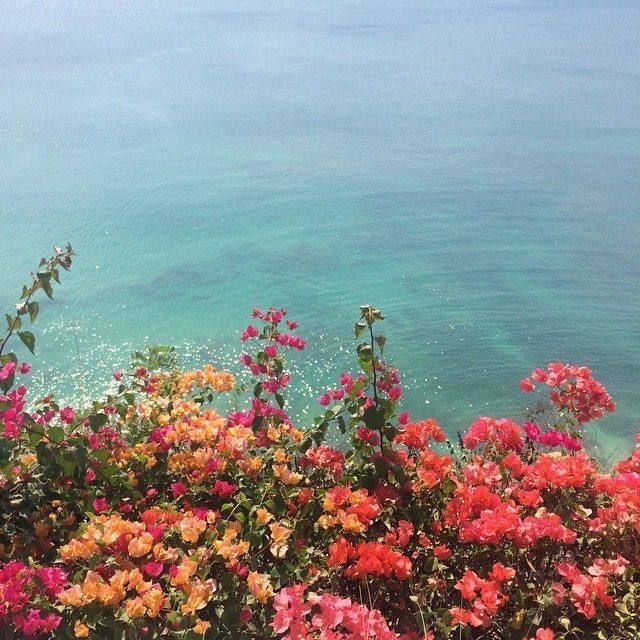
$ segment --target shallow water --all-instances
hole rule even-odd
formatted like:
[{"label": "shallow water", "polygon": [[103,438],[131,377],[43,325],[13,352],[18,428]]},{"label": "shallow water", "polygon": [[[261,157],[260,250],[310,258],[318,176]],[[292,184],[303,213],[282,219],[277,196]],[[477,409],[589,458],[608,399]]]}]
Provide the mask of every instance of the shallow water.
[{"label": "shallow water", "polygon": [[640,4],[622,1],[486,2],[178,2],[30,2],[9,0],[0,13],[0,231],[5,256],[0,301],[8,308],[26,273],[51,244],[71,241],[79,254],[74,270],[38,322],[39,350],[35,378],[40,389],[53,382],[63,396],[83,396],[103,388],[104,377],[145,341],[177,343],[191,363],[209,357],[234,368],[238,334],[251,305],[287,305],[311,343],[310,352],[296,358],[304,383],[296,411],[304,423],[304,406],[348,364],[351,330],[360,303],[375,303],[388,314],[389,354],[404,372],[407,405],[415,415],[434,414],[452,434],[480,413],[520,416],[528,398],[517,391],[519,378],[553,358],[592,365],[618,402],[619,412],[601,422],[595,434],[604,454],[629,447],[640,422],[640,208],[640,39]]}]

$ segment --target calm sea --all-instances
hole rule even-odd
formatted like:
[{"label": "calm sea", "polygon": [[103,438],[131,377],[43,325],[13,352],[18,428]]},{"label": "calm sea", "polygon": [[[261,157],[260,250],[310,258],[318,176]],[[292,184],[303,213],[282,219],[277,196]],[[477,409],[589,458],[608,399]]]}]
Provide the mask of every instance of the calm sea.
[{"label": "calm sea", "polygon": [[306,405],[351,362],[348,350],[358,304],[374,303],[388,314],[389,355],[404,372],[406,404],[415,416],[434,415],[452,434],[479,414],[521,416],[527,399],[517,390],[520,377],[553,358],[592,365],[618,402],[620,410],[592,432],[605,454],[629,447],[640,420],[640,4],[635,0],[315,1],[50,1],[3,0],[0,15],[0,304],[9,308],[25,275],[52,244],[71,241],[78,253],[76,266],[38,322],[39,351],[34,378],[39,389],[53,384],[65,398],[100,392],[107,372],[126,363],[129,351],[148,342],[176,343],[188,363],[209,358],[236,368],[238,329],[245,325],[250,305],[286,305],[312,343],[309,351],[296,359],[301,397],[295,411],[304,425]]}]

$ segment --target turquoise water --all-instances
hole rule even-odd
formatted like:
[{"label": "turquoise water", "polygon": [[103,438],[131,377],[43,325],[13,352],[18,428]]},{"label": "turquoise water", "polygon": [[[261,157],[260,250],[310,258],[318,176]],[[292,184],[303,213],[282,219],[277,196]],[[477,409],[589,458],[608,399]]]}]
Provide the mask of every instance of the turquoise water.
[{"label": "turquoise water", "polygon": [[99,392],[104,374],[126,362],[128,352],[147,341],[176,343],[189,362],[212,358],[230,364],[250,305],[287,305],[312,343],[294,368],[304,370],[297,414],[304,423],[304,407],[350,360],[347,352],[358,303],[375,303],[388,314],[389,354],[404,372],[407,405],[415,415],[435,415],[452,434],[480,413],[520,416],[528,398],[518,392],[518,379],[551,358],[592,365],[618,402],[619,412],[603,421],[594,434],[606,454],[628,446],[640,423],[640,70],[640,5],[634,1],[320,2],[33,2],[5,0],[0,16],[0,230],[3,252],[0,304],[8,308],[26,273],[51,244],[71,241],[78,254],[75,268],[38,322],[39,352],[34,382],[41,388],[52,383],[64,397]]}]

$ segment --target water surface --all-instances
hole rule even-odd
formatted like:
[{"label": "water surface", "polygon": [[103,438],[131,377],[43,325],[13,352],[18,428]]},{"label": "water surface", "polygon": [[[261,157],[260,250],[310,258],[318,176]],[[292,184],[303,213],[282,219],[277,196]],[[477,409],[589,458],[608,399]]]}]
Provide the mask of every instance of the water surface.
[{"label": "water surface", "polygon": [[404,372],[407,405],[415,415],[434,414],[452,434],[480,413],[520,416],[525,403],[516,382],[532,368],[555,358],[592,365],[619,403],[619,413],[603,421],[595,434],[607,452],[629,444],[640,423],[640,205],[640,4],[621,0],[366,2],[169,2],[5,0],[0,17],[0,231],[4,258],[0,302],[9,307],[26,273],[52,243],[73,242],[78,263],[39,323],[38,385],[52,381],[65,396],[101,390],[101,378],[145,341],[176,343],[192,362],[212,356],[225,365],[234,361],[232,349],[250,305],[287,305],[311,340],[311,350],[296,362],[304,371],[303,396],[313,398],[350,361],[346,351],[358,304],[370,301],[386,310],[390,354]]}]

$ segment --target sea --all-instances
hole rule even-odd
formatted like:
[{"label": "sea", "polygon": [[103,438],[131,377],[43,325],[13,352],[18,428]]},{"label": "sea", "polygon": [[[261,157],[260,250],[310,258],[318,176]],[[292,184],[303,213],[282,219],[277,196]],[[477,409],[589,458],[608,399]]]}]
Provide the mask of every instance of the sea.
[{"label": "sea", "polygon": [[80,403],[104,393],[112,371],[127,366],[131,352],[147,344],[174,344],[185,367],[211,363],[239,373],[240,335],[253,306],[286,306],[310,344],[306,352],[291,355],[290,408],[299,426],[307,427],[318,410],[315,398],[335,383],[341,371],[355,369],[353,329],[361,303],[379,306],[387,316],[380,328],[388,339],[385,355],[402,371],[404,407],[416,418],[434,416],[453,437],[481,414],[524,419],[533,397],[521,393],[517,382],[534,368],[556,359],[591,366],[617,402],[618,412],[586,427],[588,439],[604,459],[613,460],[628,453],[640,426],[640,3],[636,0],[180,0],[1,0],[0,15],[0,308],[10,310],[31,270],[53,245],[72,244],[78,256],[34,327],[37,343],[31,382],[34,395],[54,390],[63,401]]}]

